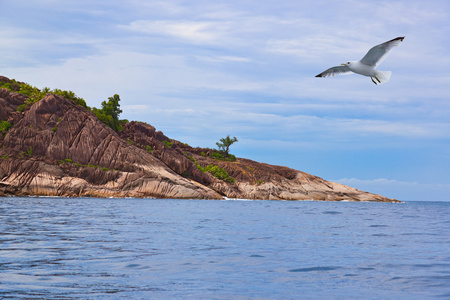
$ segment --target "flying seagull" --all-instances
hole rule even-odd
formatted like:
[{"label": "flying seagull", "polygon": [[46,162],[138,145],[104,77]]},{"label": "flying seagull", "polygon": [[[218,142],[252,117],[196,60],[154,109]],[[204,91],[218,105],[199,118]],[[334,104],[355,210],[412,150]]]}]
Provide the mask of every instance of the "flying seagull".
[{"label": "flying seagull", "polygon": [[373,82],[377,85],[389,81],[391,75],[391,71],[377,71],[376,68],[387,56],[393,47],[399,46],[405,37],[399,37],[373,47],[369,50],[365,56],[359,61],[351,61],[344,64],[344,63],[339,66],[334,67],[330,68],[323,72],[317,75],[316,77],[329,77],[341,74],[347,74],[352,72],[366,76],[370,77]]}]

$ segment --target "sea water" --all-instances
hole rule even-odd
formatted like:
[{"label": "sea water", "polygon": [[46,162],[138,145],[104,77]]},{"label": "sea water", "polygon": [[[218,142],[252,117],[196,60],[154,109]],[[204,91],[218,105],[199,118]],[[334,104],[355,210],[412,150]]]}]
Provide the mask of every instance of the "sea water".
[{"label": "sea water", "polygon": [[361,203],[297,201],[227,201],[143,199],[47,198],[0,198],[0,298],[53,299],[446,299],[450,298],[450,202]]}]

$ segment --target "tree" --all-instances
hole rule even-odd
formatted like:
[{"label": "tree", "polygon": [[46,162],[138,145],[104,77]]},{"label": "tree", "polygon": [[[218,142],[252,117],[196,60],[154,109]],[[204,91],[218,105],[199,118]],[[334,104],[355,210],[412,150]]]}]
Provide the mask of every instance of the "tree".
[{"label": "tree", "polygon": [[94,108],[93,111],[101,121],[113,129],[113,130],[118,131],[122,130],[122,126],[119,120],[119,116],[122,111],[119,104],[120,98],[118,94],[116,94],[112,97],[108,97],[108,102],[104,101],[101,103],[102,107],[101,109]]},{"label": "tree", "polygon": [[120,108],[119,101],[120,103],[120,98],[118,94],[116,94],[112,97],[108,97],[109,102],[104,101],[101,103],[102,107],[102,111],[107,115],[111,115],[113,119],[118,121],[119,120],[119,116],[122,111]]},{"label": "tree", "polygon": [[236,137],[230,138],[230,136],[229,134],[226,138],[222,138],[220,139],[220,143],[218,142],[215,144],[218,146],[219,150],[223,152],[225,156],[228,156],[229,154],[229,148],[233,143],[238,142],[238,139]]}]

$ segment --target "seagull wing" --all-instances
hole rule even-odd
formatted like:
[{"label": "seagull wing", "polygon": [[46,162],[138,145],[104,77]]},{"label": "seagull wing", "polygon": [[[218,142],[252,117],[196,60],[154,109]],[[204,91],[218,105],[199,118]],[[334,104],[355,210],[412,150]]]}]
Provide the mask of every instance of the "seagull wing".
[{"label": "seagull wing", "polygon": [[346,66],[337,66],[328,69],[325,71],[315,76],[316,77],[331,77],[333,76],[351,73],[353,72]]},{"label": "seagull wing", "polygon": [[373,47],[369,50],[367,54],[360,60],[360,62],[370,66],[372,66],[376,68],[387,56],[392,49],[392,48],[400,45],[404,38],[405,37],[398,37],[396,38],[391,40]]}]

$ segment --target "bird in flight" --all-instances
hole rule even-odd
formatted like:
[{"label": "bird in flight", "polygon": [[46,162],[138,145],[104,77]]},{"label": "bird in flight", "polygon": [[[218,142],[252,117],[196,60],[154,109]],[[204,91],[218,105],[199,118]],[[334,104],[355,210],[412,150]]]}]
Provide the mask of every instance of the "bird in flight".
[{"label": "bird in flight", "polygon": [[391,71],[377,71],[376,68],[387,56],[389,54],[393,47],[399,46],[405,37],[399,37],[373,47],[366,54],[360,61],[351,61],[341,64],[341,66],[332,67],[314,77],[329,77],[342,74],[355,73],[369,77],[377,85],[389,81],[391,75]]}]

